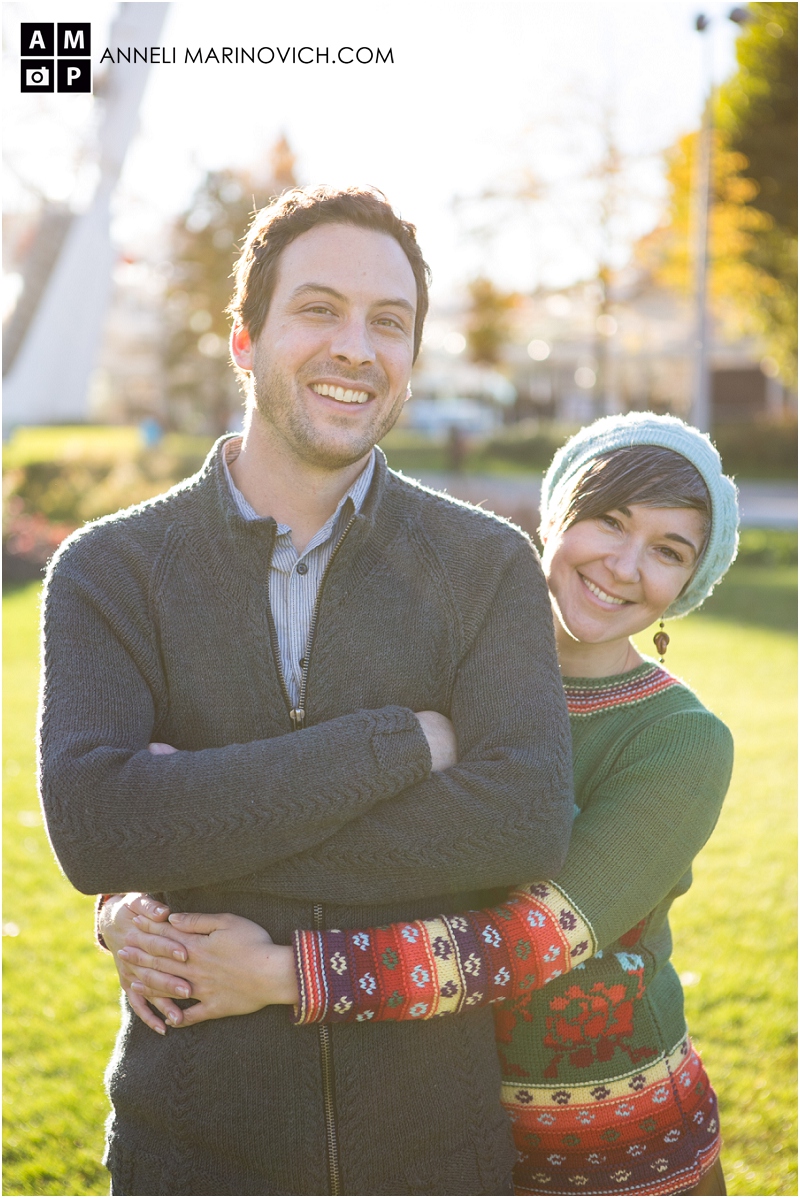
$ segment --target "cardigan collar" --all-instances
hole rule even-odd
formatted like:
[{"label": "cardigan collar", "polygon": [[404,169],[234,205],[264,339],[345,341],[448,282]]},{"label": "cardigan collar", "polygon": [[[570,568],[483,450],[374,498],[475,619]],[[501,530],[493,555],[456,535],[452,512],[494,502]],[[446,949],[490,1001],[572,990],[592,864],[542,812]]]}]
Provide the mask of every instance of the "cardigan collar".
[{"label": "cardigan collar", "polygon": [[[227,570],[243,570],[252,577],[263,578],[265,556],[271,552],[277,532],[277,523],[273,517],[247,519],[242,516],[228,484],[223,457],[225,444],[240,434],[232,433],[221,436],[211,449],[199,472],[173,489],[172,494],[184,492],[187,501],[178,517],[187,522],[182,525],[184,533],[205,543],[209,552],[224,557]],[[373,528],[386,491],[388,467],[384,453],[376,446],[373,476],[368,493],[348,535],[348,546],[360,540],[363,533]]]}]

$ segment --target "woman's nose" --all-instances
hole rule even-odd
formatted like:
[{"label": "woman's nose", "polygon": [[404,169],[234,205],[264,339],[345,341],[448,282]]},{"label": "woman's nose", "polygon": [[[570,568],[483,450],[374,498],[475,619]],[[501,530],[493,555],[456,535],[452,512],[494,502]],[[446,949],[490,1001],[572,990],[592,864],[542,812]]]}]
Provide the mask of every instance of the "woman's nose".
[{"label": "woman's nose", "polygon": [[640,574],[640,558],[641,548],[630,540],[617,548],[606,556],[606,565],[616,578],[622,581],[637,581]]}]

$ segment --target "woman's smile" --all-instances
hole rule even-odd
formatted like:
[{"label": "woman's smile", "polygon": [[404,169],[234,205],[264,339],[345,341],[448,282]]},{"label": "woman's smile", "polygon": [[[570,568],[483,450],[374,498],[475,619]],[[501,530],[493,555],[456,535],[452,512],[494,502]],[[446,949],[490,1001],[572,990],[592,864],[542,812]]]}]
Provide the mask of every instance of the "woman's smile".
[{"label": "woman's smile", "polygon": [[608,593],[579,572],[579,577],[589,592],[599,601],[603,604],[618,606],[629,604],[631,600],[615,596]]}]

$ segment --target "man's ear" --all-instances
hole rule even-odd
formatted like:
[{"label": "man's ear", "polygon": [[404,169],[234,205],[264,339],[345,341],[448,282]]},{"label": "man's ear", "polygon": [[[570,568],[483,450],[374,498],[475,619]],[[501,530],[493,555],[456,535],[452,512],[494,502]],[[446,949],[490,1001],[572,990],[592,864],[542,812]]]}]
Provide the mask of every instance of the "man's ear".
[{"label": "man's ear", "polygon": [[230,348],[231,356],[236,366],[245,371],[252,371],[254,354],[252,343],[248,329],[236,321],[233,326],[230,338]]}]

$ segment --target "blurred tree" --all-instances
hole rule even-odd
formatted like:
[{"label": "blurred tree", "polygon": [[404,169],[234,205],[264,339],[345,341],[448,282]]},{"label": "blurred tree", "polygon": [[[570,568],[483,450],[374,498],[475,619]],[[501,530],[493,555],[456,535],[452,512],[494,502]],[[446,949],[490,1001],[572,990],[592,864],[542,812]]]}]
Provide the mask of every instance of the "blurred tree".
[{"label": "blurred tree", "polygon": [[494,366],[501,360],[503,347],[511,340],[512,326],[511,313],[519,304],[518,293],[501,291],[488,278],[479,277],[468,284],[470,303],[468,311],[466,335],[469,356],[476,363]]},{"label": "blurred tree", "polygon": [[593,389],[596,415],[617,411],[619,399],[616,393],[616,380],[612,380],[611,359],[611,338],[617,325],[612,315],[612,288],[615,272],[612,264],[619,259],[620,244],[630,246],[630,235],[626,219],[631,201],[636,194],[631,177],[635,159],[621,152],[618,133],[619,117],[609,97],[596,107],[593,117],[598,146],[595,159],[585,174],[585,182],[590,185],[592,198],[588,211],[592,215],[597,247],[597,289],[598,301],[595,315],[594,348],[596,367],[596,381]]},{"label": "blurred tree", "polygon": [[776,287],[759,293],[758,304],[772,352],[786,378],[796,378],[797,344],[797,222],[798,56],[797,52],[798,10],[795,3],[753,3],[747,8],[750,18],[737,40],[738,71],[720,90],[718,119],[728,135],[732,148],[747,157],[747,176],[757,184],[757,192],[749,201],[750,206],[769,217],[770,225],[756,237],[746,253],[750,263],[775,281]]},{"label": "blurred tree", "polygon": [[[716,97],[709,242],[709,292],[711,307],[725,337],[759,335],[777,362],[785,383],[797,379],[797,5],[779,3],[750,4],[751,19],[736,41],[740,67]],[[691,232],[694,220],[698,133],[683,136],[666,154],[669,206],[663,224],[637,244],[637,256],[661,281],[689,294],[693,285]]]},{"label": "blurred tree", "polygon": [[167,331],[164,357],[167,374],[167,420],[170,426],[193,432],[210,432],[217,435],[225,431],[242,399],[228,361],[228,322],[225,312],[232,290],[231,276],[239,245],[255,211],[286,189],[295,185],[295,156],[283,135],[274,145],[265,168],[251,172],[228,169],[206,173],[187,211],[177,220],[172,233],[172,268],[166,294]]},{"label": "blurred tree", "polygon": [[736,48],[739,70],[721,89],[719,100],[719,120],[730,135],[731,145],[748,158],[748,175],[758,183],[760,189],[751,204],[771,216],[777,227],[796,236],[797,222],[797,202],[798,64],[797,49],[798,9],[795,3],[752,3],[748,9],[750,19],[738,37]]},{"label": "blurred tree", "polygon": [[[748,164],[744,155],[730,149],[718,128],[714,133],[712,193],[709,234],[709,254],[712,265],[709,290],[712,306],[726,333],[734,338],[757,330],[751,303],[757,293],[773,290],[773,281],[747,258],[756,236],[771,227],[770,217],[748,203],[757,193],[757,184],[741,174]],[[693,228],[698,134],[692,133],[682,137],[666,156],[669,207],[663,223],[638,243],[637,255],[665,285],[690,294],[693,286],[693,247],[690,234]]]},{"label": "blurred tree", "polygon": [[644,163],[655,155],[632,152],[625,148],[619,109],[612,88],[601,91],[573,85],[560,95],[558,111],[530,124],[518,149],[519,165],[476,194],[456,197],[453,204],[456,216],[472,220],[465,231],[480,248],[487,266],[494,243],[511,230],[521,234],[519,255],[529,254],[533,288],[546,285],[546,264],[553,242],[566,241],[582,256],[595,300],[592,367],[596,378],[592,391],[596,412],[616,411],[619,401],[611,348],[616,325],[614,317],[614,284],[617,271],[629,258],[643,210],[651,202],[639,176]]}]

